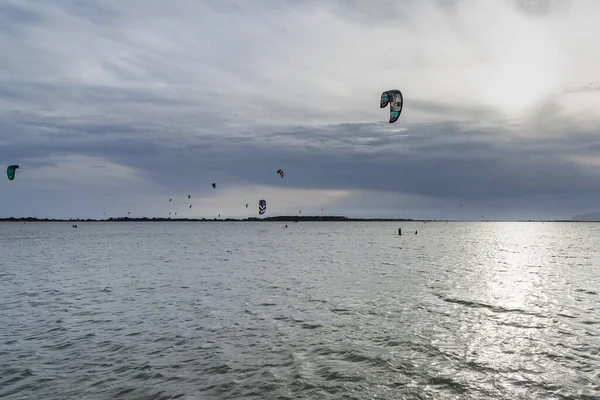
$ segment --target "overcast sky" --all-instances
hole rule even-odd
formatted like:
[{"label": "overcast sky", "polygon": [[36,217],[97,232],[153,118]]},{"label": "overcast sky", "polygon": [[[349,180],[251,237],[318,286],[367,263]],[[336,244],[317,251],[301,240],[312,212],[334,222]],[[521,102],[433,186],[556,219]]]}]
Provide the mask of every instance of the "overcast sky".
[{"label": "overcast sky", "polygon": [[[324,214],[372,217],[482,219],[569,218],[574,214],[600,211],[600,45],[600,0],[429,0],[106,0],[98,2],[68,0],[38,1],[3,0],[0,4],[0,159],[3,165],[20,164],[15,181],[0,179],[0,216],[83,217],[121,216],[168,216],[169,211],[183,217],[255,216],[259,199],[267,200],[267,215]],[[379,109],[381,91],[400,88],[406,101],[397,123],[389,125],[389,109]],[[284,169],[284,180],[275,172]]]}]

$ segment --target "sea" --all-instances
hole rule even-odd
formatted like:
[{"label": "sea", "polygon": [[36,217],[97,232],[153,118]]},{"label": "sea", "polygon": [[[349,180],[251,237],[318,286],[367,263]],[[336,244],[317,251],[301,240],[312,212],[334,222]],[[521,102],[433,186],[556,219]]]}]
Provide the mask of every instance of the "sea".
[{"label": "sea", "polygon": [[600,224],[559,222],[206,222],[78,222],[75,229],[70,222],[0,223],[0,399],[513,399],[600,399]]}]

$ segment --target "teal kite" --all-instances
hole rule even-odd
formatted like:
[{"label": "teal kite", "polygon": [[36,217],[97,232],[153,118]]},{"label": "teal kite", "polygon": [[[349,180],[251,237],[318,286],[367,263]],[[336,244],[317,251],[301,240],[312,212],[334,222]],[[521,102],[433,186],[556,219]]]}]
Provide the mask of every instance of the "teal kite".
[{"label": "teal kite", "polygon": [[393,90],[388,90],[382,93],[380,101],[380,108],[385,108],[389,103],[390,107],[390,116],[389,123],[393,123],[397,121],[402,111],[403,107],[403,95],[399,90],[395,89]]},{"label": "teal kite", "polygon": [[7,169],[7,176],[9,180],[14,180],[15,176],[16,169],[20,167],[17,165],[9,165]]}]

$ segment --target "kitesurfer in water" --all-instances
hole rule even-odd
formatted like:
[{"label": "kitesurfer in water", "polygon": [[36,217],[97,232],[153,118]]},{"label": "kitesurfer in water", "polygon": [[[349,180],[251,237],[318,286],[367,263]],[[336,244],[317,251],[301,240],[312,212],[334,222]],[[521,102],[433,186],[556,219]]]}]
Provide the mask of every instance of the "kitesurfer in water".
[{"label": "kitesurfer in water", "polygon": [[398,235],[402,236],[400,235],[402,235],[401,230],[401,228],[399,228],[398,231]]}]

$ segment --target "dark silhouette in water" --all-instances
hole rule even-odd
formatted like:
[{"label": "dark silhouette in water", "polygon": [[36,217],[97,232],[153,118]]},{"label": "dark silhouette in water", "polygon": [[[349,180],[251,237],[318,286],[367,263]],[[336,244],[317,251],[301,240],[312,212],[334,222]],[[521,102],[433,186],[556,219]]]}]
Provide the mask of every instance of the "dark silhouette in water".
[{"label": "dark silhouette in water", "polygon": [[398,235],[402,235],[401,230],[401,228],[399,228],[398,231]]},{"label": "dark silhouette in water", "polygon": [[417,229],[415,232],[415,236],[417,233]]}]

